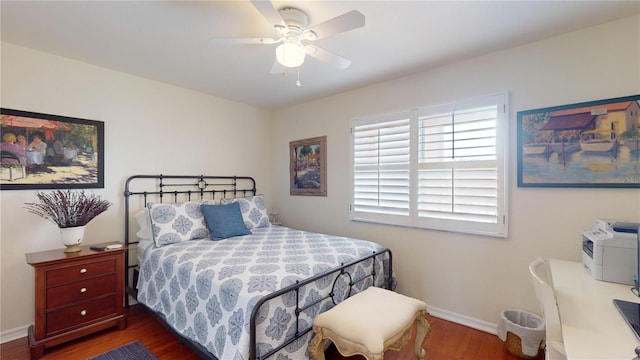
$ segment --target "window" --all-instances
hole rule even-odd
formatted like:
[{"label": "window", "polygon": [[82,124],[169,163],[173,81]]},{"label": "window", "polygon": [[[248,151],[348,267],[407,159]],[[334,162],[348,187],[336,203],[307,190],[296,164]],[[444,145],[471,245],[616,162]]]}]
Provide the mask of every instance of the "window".
[{"label": "window", "polygon": [[507,237],[507,140],[508,128],[507,109],[508,97],[505,92],[446,105],[421,108],[399,113],[352,120],[351,125],[352,152],[351,156],[352,192],[350,218],[356,220],[504,237]]}]

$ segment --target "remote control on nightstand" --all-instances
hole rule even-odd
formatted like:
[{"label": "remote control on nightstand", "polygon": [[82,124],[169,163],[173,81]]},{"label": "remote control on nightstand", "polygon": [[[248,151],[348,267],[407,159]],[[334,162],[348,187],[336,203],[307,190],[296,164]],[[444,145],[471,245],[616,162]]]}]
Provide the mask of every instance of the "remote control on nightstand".
[{"label": "remote control on nightstand", "polygon": [[96,251],[113,250],[122,248],[124,246],[121,244],[110,244],[108,245],[94,245],[90,246],[90,249]]}]

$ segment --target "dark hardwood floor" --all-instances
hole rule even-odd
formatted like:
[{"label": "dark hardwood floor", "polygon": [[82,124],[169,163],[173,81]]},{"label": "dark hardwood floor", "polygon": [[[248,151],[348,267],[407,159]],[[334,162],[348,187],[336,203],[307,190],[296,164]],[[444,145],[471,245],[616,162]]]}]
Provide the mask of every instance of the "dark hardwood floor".
[{"label": "dark hardwood floor", "polygon": [[[184,345],[162,325],[155,320],[142,306],[136,305],[128,310],[128,327],[124,330],[108,330],[62,345],[47,350],[43,360],[83,360],[102,353],[121,345],[138,340],[161,360],[197,360],[198,358],[188,347]],[[429,315],[428,320],[431,325],[431,331],[424,343],[426,351],[426,360],[517,360],[517,357],[509,353],[497,336],[449,322]],[[29,350],[26,337],[0,345],[0,360],[29,360]],[[414,359],[411,342],[398,352],[388,351],[385,355],[386,360],[395,360]],[[334,347],[327,349],[327,360],[362,360],[360,356],[345,358],[339,355]],[[543,355],[538,359],[544,359]]]}]

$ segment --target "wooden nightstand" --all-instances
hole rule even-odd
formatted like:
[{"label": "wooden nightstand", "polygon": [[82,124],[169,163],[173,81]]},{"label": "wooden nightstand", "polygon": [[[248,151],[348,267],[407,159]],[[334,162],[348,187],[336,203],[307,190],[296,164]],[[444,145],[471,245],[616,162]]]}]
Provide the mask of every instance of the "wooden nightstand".
[{"label": "wooden nightstand", "polygon": [[116,250],[92,251],[86,244],[79,253],[64,253],[63,249],[25,254],[27,262],[35,268],[35,315],[34,324],[29,327],[28,338],[32,360],[43,357],[45,349],[113,326],[123,329],[127,326],[124,308],[124,257],[126,246]]}]

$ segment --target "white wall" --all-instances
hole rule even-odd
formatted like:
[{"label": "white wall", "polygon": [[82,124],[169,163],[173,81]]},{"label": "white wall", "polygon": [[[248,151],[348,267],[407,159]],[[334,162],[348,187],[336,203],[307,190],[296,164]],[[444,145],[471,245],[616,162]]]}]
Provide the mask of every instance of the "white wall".
[{"label": "white wall", "polygon": [[[430,306],[449,311],[461,321],[496,323],[503,308],[537,309],[527,270],[528,263],[537,256],[579,260],[579,232],[600,216],[640,221],[640,192],[636,189],[573,189],[517,188],[516,183],[516,111],[636,94],[640,93],[640,18],[634,17],[451,65],[278,111],[273,124],[271,112],[4,43],[1,49],[1,107],[105,121],[105,188],[94,191],[115,204],[87,227],[87,242],[94,243],[121,239],[123,230],[122,184],[128,175],[143,173],[192,173],[253,175],[271,207],[277,207],[284,224],[299,228],[378,241],[393,250],[400,292],[426,300]],[[352,222],[348,221],[349,120],[354,117],[441,103],[509,89],[511,97],[510,162],[510,237],[498,239],[425,230]],[[33,322],[33,272],[24,260],[24,253],[61,247],[55,226],[26,212],[21,204],[35,200],[34,191],[4,191],[0,191],[0,331],[5,333]],[[324,135],[328,137],[328,197],[290,196],[288,171],[289,141]]]},{"label": "white wall", "polygon": [[[295,106],[276,112],[274,135],[274,192],[281,220],[287,225],[308,230],[338,234],[376,241],[392,249],[399,282],[399,291],[424,300],[431,306],[443,311],[442,315],[490,329],[499,319],[500,312],[508,307],[538,311],[528,272],[528,263],[537,257],[580,260],[580,231],[592,225],[598,216],[640,221],[640,191],[636,189],[517,188],[516,115],[518,111],[601,99],[640,94],[640,19],[636,16],[527,45],[452,64],[411,76]],[[504,239],[354,222],[348,221],[349,195],[349,120],[358,116],[391,112],[423,105],[432,105],[505,90],[510,91],[510,237]],[[289,196],[288,163],[290,141],[326,135],[328,144],[328,197]]]},{"label": "white wall", "polygon": [[[123,199],[124,182],[128,176],[138,174],[193,174],[254,176],[260,192],[264,193],[269,202],[271,174],[270,166],[272,113],[265,110],[74,61],[2,42],[1,63],[1,107],[6,108],[104,121],[105,125],[105,188],[93,191],[114,204],[106,213],[100,215],[88,225],[85,243],[123,241],[124,226],[123,217],[124,208]],[[0,301],[0,331],[5,332],[17,329],[33,322],[33,270],[25,261],[24,253],[61,248],[57,226],[23,210],[23,203],[35,201],[34,191],[4,191],[0,191],[0,266],[1,272]]]}]

